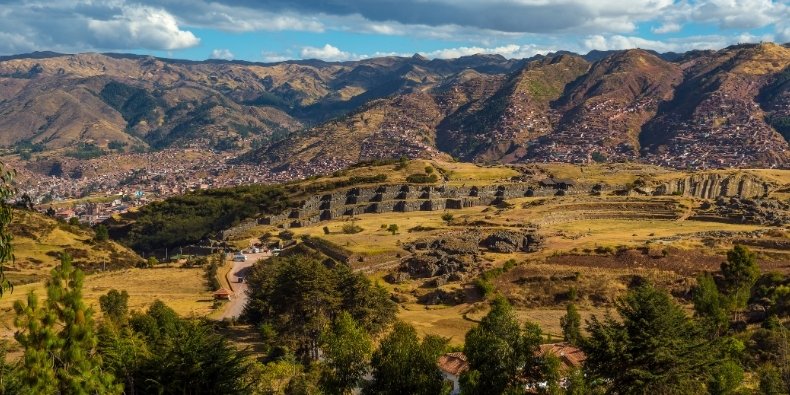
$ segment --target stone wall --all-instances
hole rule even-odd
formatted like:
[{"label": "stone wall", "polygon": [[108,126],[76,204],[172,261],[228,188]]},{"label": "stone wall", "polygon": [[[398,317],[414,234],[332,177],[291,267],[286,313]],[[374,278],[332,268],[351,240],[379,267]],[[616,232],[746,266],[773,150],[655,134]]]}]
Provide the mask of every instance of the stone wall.
[{"label": "stone wall", "polygon": [[[258,224],[275,225],[286,228],[305,226],[322,221],[332,220],[346,216],[354,216],[366,213],[406,212],[423,211],[439,211],[465,208],[484,205],[490,205],[506,199],[534,196],[553,196],[560,193],[559,189],[527,183],[510,183],[509,184],[478,186],[426,186],[406,184],[402,185],[383,185],[372,187],[356,187],[324,194],[311,196],[300,207],[289,209],[284,213],[260,218]],[[561,192],[567,194],[585,194],[590,192],[584,188],[572,189]]]},{"label": "stone wall", "polygon": [[706,199],[714,199],[720,197],[735,197],[750,198],[761,197],[768,193],[772,185],[760,178],[746,173],[728,174],[709,173],[707,174],[696,174],[685,178],[674,180],[661,184],[655,188],[655,193],[659,195],[670,195],[674,194],[694,197]]},{"label": "stone wall", "polygon": [[[400,184],[350,188],[333,192],[310,196],[299,207],[290,209],[280,214],[259,218],[257,224],[274,225],[285,228],[308,226],[319,222],[368,213],[431,211],[441,211],[496,204],[504,200],[525,197],[543,197],[563,195],[602,194],[612,193],[625,187],[621,186],[605,186],[594,190],[592,185],[576,185],[567,189],[528,182],[515,182],[511,183],[477,186],[457,186]],[[708,199],[733,196],[748,198],[763,196],[770,190],[771,184],[756,176],[746,173],[723,174],[717,173],[703,173],[662,183],[652,188],[644,188],[644,194],[663,195],[680,195]],[[246,223],[228,231],[228,235],[253,226]]]}]

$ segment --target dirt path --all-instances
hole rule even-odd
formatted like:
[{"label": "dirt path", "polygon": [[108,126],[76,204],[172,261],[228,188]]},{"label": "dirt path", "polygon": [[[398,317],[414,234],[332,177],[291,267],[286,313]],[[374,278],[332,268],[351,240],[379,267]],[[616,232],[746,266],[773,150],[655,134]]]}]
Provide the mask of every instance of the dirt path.
[{"label": "dirt path", "polygon": [[247,261],[243,262],[233,262],[233,267],[227,274],[227,280],[231,287],[234,293],[220,318],[221,319],[231,319],[238,318],[242,313],[247,302],[248,298],[247,292],[248,286],[246,281],[239,282],[238,278],[243,278],[248,275],[251,268],[257,260],[268,258],[271,253],[261,253],[257,254],[247,254]]}]

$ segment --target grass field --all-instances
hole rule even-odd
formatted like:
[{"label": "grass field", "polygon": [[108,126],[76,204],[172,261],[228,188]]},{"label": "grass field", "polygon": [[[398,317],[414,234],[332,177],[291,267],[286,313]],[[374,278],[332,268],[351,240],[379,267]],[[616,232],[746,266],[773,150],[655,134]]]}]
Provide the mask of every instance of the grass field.
[{"label": "grass field", "polygon": [[[129,293],[129,310],[143,310],[156,299],[162,300],[182,316],[206,316],[212,313],[212,296],[206,287],[203,268],[194,268],[186,269],[162,267],[151,269],[130,269],[94,274],[85,277],[83,293],[86,303],[94,309],[97,318],[101,316],[99,309],[99,297],[107,293],[110,289],[125,290]],[[46,291],[42,282],[16,286],[12,293],[3,295],[0,299],[0,338],[8,338],[14,331],[13,323],[14,313],[12,307],[15,301],[25,299],[30,291],[36,292],[41,300],[46,298]]]},{"label": "grass field", "polygon": [[14,250],[15,262],[6,264],[6,275],[13,281],[20,283],[42,280],[48,276],[50,270],[59,263],[60,255],[65,252],[72,256],[74,263],[92,269],[97,269],[105,265],[113,268],[133,266],[143,259],[131,250],[112,241],[98,242],[93,241],[94,234],[92,230],[65,224],[37,213],[15,210],[10,230],[14,236],[12,243]]}]

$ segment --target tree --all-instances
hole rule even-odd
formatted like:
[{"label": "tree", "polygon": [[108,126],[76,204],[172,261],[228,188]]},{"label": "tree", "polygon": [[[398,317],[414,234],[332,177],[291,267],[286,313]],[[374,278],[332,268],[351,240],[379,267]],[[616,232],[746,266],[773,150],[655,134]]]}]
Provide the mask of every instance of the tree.
[{"label": "tree", "polygon": [[151,256],[146,260],[146,264],[148,268],[152,268],[159,264],[159,263],[158,259],[155,256]]},{"label": "tree", "polygon": [[733,249],[727,252],[727,261],[721,264],[721,272],[724,278],[722,293],[729,298],[730,305],[730,309],[735,310],[744,308],[750,296],[752,287],[759,276],[759,268],[756,262],[756,255],[745,247],[736,245]]},{"label": "tree", "polygon": [[226,339],[217,333],[207,321],[181,319],[174,311],[158,299],[143,313],[133,313],[128,320],[129,324],[116,332],[108,332],[102,351],[112,356],[109,365],[118,377],[124,377],[126,382],[126,393],[190,394],[214,393],[247,394],[251,384],[248,377],[250,365],[245,352],[239,350]]},{"label": "tree", "polygon": [[478,326],[466,333],[464,351],[469,363],[469,371],[462,376],[461,381],[462,390],[466,394],[499,394],[514,390],[522,386],[524,381],[535,383],[541,380],[541,364],[536,355],[542,336],[540,328],[535,324],[527,323],[522,330],[509,303],[503,298],[498,298],[493,301],[491,311],[483,318]]},{"label": "tree", "polygon": [[581,317],[574,303],[569,303],[566,308],[566,314],[560,319],[564,340],[569,343],[575,345],[580,345],[582,340],[581,329]]},{"label": "tree", "polygon": [[454,216],[452,213],[446,212],[442,214],[441,219],[447,223],[448,224],[450,224],[454,218]]},{"label": "tree", "polygon": [[277,333],[276,340],[278,345],[294,351],[298,356],[317,361],[321,336],[340,312],[345,311],[363,328],[374,335],[394,320],[396,310],[386,291],[372,283],[361,274],[355,273],[343,264],[329,268],[318,255],[293,255],[288,257],[276,257],[254,266],[248,278],[250,298],[245,310],[245,317],[256,325],[267,324]]},{"label": "tree", "polygon": [[441,393],[444,385],[443,377],[436,364],[438,359],[447,349],[448,340],[436,336],[428,335],[420,342],[415,329],[411,326],[402,322],[397,322],[394,326],[393,330],[382,340],[378,349],[374,352],[371,362],[371,372],[373,379],[364,390],[364,394],[391,395],[409,394],[420,395],[432,395]]},{"label": "tree", "polygon": [[99,301],[101,311],[115,324],[123,324],[127,317],[128,313],[128,304],[129,296],[128,292],[124,290],[120,292],[112,288],[107,294],[100,296]]},{"label": "tree", "polygon": [[7,362],[8,342],[6,341],[0,341],[0,395],[13,394],[21,392],[18,386],[17,377],[14,373],[16,368],[15,364]]},{"label": "tree", "polygon": [[372,344],[368,335],[353,319],[347,312],[341,312],[335,320],[330,331],[324,335],[322,348],[324,359],[324,368],[321,379],[321,383],[326,392],[332,394],[347,394],[357,387],[365,373],[372,350]]},{"label": "tree", "polygon": [[26,304],[18,300],[13,306],[17,316],[15,322],[18,330],[14,337],[24,349],[21,371],[21,384],[28,393],[120,393],[122,388],[114,383],[114,377],[102,370],[101,357],[96,351],[98,340],[95,333],[91,309],[87,308],[82,298],[83,273],[72,266],[70,256],[64,255],[59,266],[52,270],[51,278],[47,282],[47,302],[41,305],[32,290]]},{"label": "tree", "polygon": [[398,225],[396,224],[390,224],[387,229],[393,235],[397,234],[399,229]]},{"label": "tree", "polygon": [[0,162],[0,297],[7,290],[11,290],[12,286],[3,273],[3,268],[5,263],[14,259],[12,241],[13,238],[9,228],[11,223],[13,214],[12,207],[7,203],[15,193],[15,191],[11,184],[15,175],[15,171],[6,169],[4,165]]},{"label": "tree", "polygon": [[109,235],[108,230],[106,226],[102,224],[100,224],[96,227],[95,232],[95,240],[100,242],[109,240]]},{"label": "tree", "polygon": [[605,382],[619,393],[641,393],[648,388],[657,393],[694,393],[701,392],[705,383],[710,379],[713,367],[719,362],[716,345],[704,337],[702,331],[693,320],[686,316],[682,308],[674,302],[666,292],[655,289],[651,284],[645,284],[630,291],[616,302],[616,309],[620,317],[617,319],[608,314],[601,320],[594,316],[588,323],[589,336],[582,345],[586,355],[585,368],[590,379]]},{"label": "tree", "polygon": [[712,275],[707,273],[700,276],[697,280],[697,285],[693,291],[693,298],[695,314],[699,317],[703,326],[709,334],[714,337],[720,336],[727,328],[729,324],[728,315],[726,309],[726,300],[720,293]]}]

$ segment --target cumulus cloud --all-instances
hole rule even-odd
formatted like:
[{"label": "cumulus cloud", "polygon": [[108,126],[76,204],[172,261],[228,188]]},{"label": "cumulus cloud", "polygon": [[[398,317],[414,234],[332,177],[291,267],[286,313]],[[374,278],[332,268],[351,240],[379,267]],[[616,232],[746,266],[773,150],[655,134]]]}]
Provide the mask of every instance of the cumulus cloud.
[{"label": "cumulus cloud", "polygon": [[672,33],[680,31],[682,27],[679,23],[675,22],[667,22],[655,28],[651,29],[652,32],[658,34]]},{"label": "cumulus cloud", "polygon": [[521,45],[512,44],[508,45],[495,47],[479,47],[475,46],[469,47],[461,47],[442,49],[434,51],[421,53],[421,55],[431,58],[443,58],[441,59],[454,58],[479,54],[498,54],[508,58],[525,58],[533,56],[537,54],[545,54],[554,50],[551,48],[543,48],[533,45]]},{"label": "cumulus cloud", "polygon": [[364,56],[359,55],[343,51],[336,47],[326,43],[323,47],[318,47],[306,46],[301,49],[300,54],[301,58],[306,59],[317,59],[329,61],[341,61],[356,60],[364,58]]},{"label": "cumulus cloud", "polygon": [[200,41],[192,32],[183,28],[175,16],[163,8],[137,4],[128,4],[122,0],[113,0],[105,2],[93,2],[88,0],[73,1],[54,1],[45,3],[14,1],[5,2],[0,13],[3,22],[0,26],[0,53],[17,53],[38,50],[52,50],[66,52],[101,50],[126,50],[130,49],[177,50],[198,45]]},{"label": "cumulus cloud", "polygon": [[175,18],[165,10],[148,7],[130,6],[124,6],[120,15],[115,15],[109,19],[105,20],[89,19],[87,25],[89,30],[94,33],[94,38],[97,45],[102,48],[142,48],[162,50],[173,50],[191,47],[198,45],[200,41],[193,33],[180,29]]},{"label": "cumulus cloud", "polygon": [[211,59],[215,59],[230,60],[234,59],[234,54],[228,49],[215,49],[211,51],[210,57]]},{"label": "cumulus cloud", "polygon": [[747,33],[729,36],[717,35],[693,36],[663,40],[651,40],[635,36],[611,35],[606,36],[602,35],[592,35],[587,37],[583,40],[581,48],[586,51],[593,50],[618,50],[638,48],[654,50],[660,52],[682,52],[690,50],[719,49],[737,43],[754,43],[762,41],[771,41],[774,37],[770,35],[759,36],[753,35]]},{"label": "cumulus cloud", "polygon": [[790,7],[785,1],[761,0],[706,0],[693,5],[693,10],[690,15],[692,20],[716,23],[723,28],[751,29],[766,26],[790,17]]}]

